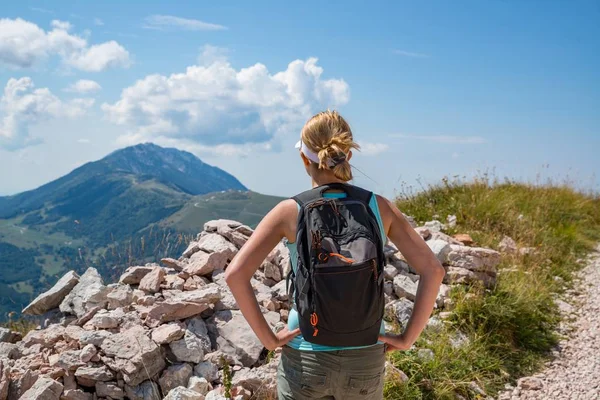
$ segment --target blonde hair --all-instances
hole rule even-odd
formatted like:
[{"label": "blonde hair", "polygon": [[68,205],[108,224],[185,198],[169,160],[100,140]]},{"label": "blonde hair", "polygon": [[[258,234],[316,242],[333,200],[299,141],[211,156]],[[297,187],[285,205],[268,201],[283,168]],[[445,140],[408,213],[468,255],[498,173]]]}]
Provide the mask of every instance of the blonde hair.
[{"label": "blonde hair", "polygon": [[351,167],[347,159],[348,153],[353,149],[358,149],[361,147],[353,140],[353,136],[349,125],[343,117],[336,111],[326,110],[315,115],[307,121],[302,130],[301,135],[302,142],[311,150],[317,153],[319,159],[318,168],[332,170],[336,177],[344,181],[348,181],[352,179],[352,172]]}]

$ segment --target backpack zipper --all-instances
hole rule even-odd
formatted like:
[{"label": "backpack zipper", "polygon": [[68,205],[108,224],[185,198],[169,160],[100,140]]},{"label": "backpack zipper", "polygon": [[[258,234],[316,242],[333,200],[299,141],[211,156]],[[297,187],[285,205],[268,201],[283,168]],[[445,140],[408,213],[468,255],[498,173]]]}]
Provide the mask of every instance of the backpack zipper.
[{"label": "backpack zipper", "polygon": [[374,280],[376,284],[378,281],[378,274],[376,265],[375,260],[376,259],[372,259],[372,266],[374,274]]}]

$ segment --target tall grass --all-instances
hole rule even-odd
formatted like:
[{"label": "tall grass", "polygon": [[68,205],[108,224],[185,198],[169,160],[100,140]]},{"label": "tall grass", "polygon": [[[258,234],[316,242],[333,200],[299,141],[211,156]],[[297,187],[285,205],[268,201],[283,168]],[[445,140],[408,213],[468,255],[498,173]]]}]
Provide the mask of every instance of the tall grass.
[{"label": "tall grass", "polygon": [[[457,394],[469,399],[483,398],[474,385],[481,387],[488,395],[493,395],[507,383],[538,369],[551,349],[557,342],[555,331],[560,319],[554,300],[571,284],[574,272],[581,267],[580,258],[592,249],[600,239],[600,197],[596,194],[579,192],[570,185],[547,182],[536,185],[494,180],[485,175],[469,182],[451,181],[447,179],[418,193],[404,190],[397,199],[398,208],[420,222],[431,220],[436,214],[443,222],[447,215],[457,215],[457,224],[450,233],[469,233],[478,246],[497,248],[501,239],[506,235],[514,239],[520,247],[534,247],[535,253],[528,255],[503,255],[497,285],[491,289],[474,286],[457,288],[451,293],[456,307],[441,332],[427,332],[419,339],[418,346],[433,349],[435,356],[434,360],[426,361],[419,358],[416,351],[392,354],[389,359],[409,376],[408,383],[386,382],[386,399],[456,399]],[[459,331],[469,339],[461,346],[452,345]]]}]

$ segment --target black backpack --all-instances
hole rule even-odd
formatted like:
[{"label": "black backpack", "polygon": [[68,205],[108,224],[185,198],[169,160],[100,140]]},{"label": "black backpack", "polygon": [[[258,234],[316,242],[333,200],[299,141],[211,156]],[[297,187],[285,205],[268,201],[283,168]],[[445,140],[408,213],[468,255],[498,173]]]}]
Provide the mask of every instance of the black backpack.
[{"label": "black backpack", "polygon": [[[299,315],[299,326],[304,339],[313,343],[332,346],[358,346],[371,345],[377,342],[384,311],[383,269],[385,262],[383,250],[383,240],[377,220],[369,205],[373,193],[349,184],[333,183],[314,188],[293,197],[300,207],[298,217],[296,243],[298,252],[297,271],[291,271],[287,281],[292,283],[290,292]],[[329,190],[340,190],[346,193],[345,198],[326,198],[322,195]]]}]

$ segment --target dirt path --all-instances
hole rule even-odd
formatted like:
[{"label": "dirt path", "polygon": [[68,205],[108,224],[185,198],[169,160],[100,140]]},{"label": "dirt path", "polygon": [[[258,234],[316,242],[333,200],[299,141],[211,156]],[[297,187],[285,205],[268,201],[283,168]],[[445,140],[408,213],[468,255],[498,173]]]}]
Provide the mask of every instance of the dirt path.
[{"label": "dirt path", "polygon": [[499,396],[499,400],[535,399],[570,400],[600,400],[600,245],[596,252],[591,254],[587,262],[587,266],[578,274],[580,279],[575,288],[569,294],[568,303],[559,301],[560,309],[567,318],[572,318],[571,322],[565,322],[561,329],[562,333],[568,336],[565,340],[561,341],[559,347],[554,354],[556,358],[549,362],[544,370],[540,373],[530,377],[520,379],[517,388],[509,388]]}]

